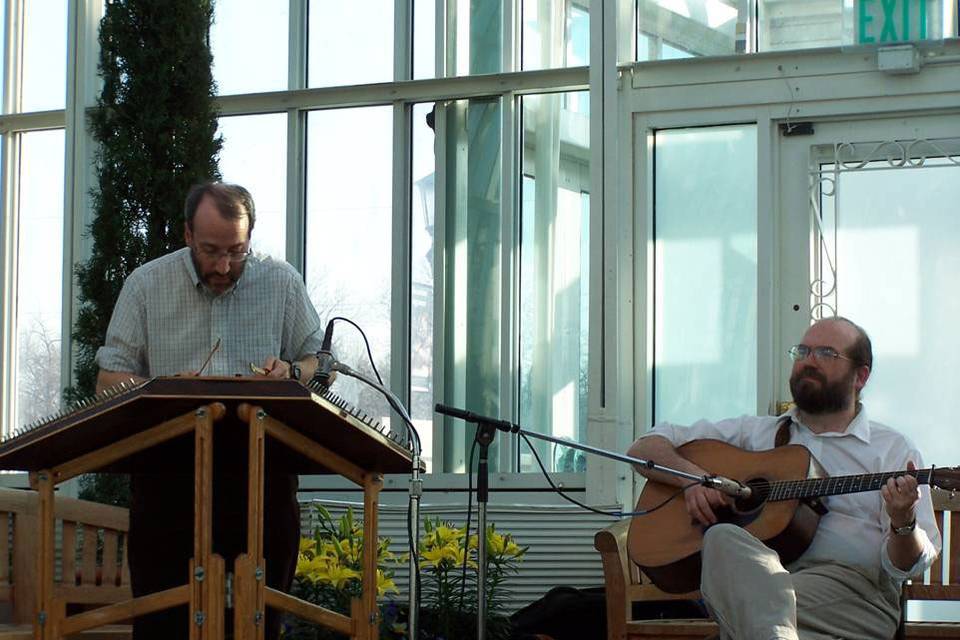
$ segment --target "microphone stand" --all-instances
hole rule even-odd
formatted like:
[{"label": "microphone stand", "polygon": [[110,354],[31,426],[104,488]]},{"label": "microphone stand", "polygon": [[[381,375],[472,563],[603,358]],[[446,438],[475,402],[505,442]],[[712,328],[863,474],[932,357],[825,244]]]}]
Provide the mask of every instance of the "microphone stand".
[{"label": "microphone stand", "polygon": [[478,583],[477,587],[478,599],[477,624],[477,640],[486,640],[486,623],[487,595],[486,591],[487,557],[486,531],[487,525],[487,506],[489,491],[489,469],[488,462],[489,446],[494,441],[497,427],[490,422],[481,420],[477,422],[477,430],[474,438],[480,448],[477,475],[478,535]]},{"label": "microphone stand", "polygon": [[478,597],[477,640],[486,640],[486,574],[487,564],[486,521],[489,486],[488,450],[495,437],[497,430],[524,435],[573,448],[654,471],[662,472],[676,477],[693,481],[735,497],[750,497],[751,489],[734,480],[714,475],[702,476],[657,464],[651,460],[637,458],[565,439],[526,430],[514,423],[438,403],[434,406],[436,412],[477,424],[475,440],[480,447],[480,458],[477,471],[478,535]]},{"label": "microphone stand", "polygon": [[360,380],[380,391],[394,410],[398,413],[406,424],[412,451],[412,466],[409,493],[408,511],[410,519],[409,532],[410,557],[408,564],[409,575],[408,626],[409,638],[414,639],[418,638],[419,601],[419,588],[418,555],[420,504],[423,491],[423,481],[421,477],[421,451],[420,442],[408,413],[396,395],[377,381],[369,378],[336,360],[331,360],[330,369]]}]

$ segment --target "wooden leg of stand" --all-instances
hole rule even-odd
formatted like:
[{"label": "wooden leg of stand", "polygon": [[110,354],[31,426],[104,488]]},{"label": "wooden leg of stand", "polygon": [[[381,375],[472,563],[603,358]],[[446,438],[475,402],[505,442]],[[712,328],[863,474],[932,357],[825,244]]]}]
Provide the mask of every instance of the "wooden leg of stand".
[{"label": "wooden leg of stand", "polygon": [[211,599],[209,591],[213,586],[207,579],[211,570],[216,571],[211,567],[212,543],[212,484],[213,462],[213,425],[214,413],[211,407],[202,407],[196,410],[195,439],[195,451],[194,520],[194,539],[193,558],[190,563],[191,596],[190,601],[189,636],[190,640],[213,640],[214,636],[210,636],[208,621],[214,612],[208,609]]},{"label": "wooden leg of stand", "polygon": [[59,598],[53,601],[50,614],[48,616],[48,624],[51,628],[51,637],[58,640],[64,636],[61,632],[61,625],[66,616],[66,604],[63,600]]},{"label": "wooden leg of stand", "polygon": [[255,631],[253,621],[253,613],[256,609],[256,585],[255,576],[256,564],[249,555],[244,553],[237,556],[234,563],[233,599],[234,613],[234,640],[255,640]]},{"label": "wooden leg of stand", "polygon": [[34,621],[34,639],[39,640],[53,640],[53,622],[52,618],[55,613],[53,609],[54,583],[54,484],[49,470],[43,470],[36,474],[36,489],[39,494],[39,514],[40,542],[37,560],[37,576],[38,580],[36,617]]},{"label": "wooden leg of stand", "polygon": [[379,628],[379,613],[377,603],[378,504],[380,491],[382,487],[382,476],[378,474],[368,474],[364,480],[364,524],[363,553],[362,580],[362,617],[358,628],[358,637],[362,640],[377,640]]},{"label": "wooden leg of stand", "polygon": [[204,624],[206,636],[209,640],[220,640],[224,639],[225,591],[225,562],[222,556],[215,554],[210,554],[205,579],[206,584],[203,603],[206,619]]},{"label": "wooden leg of stand", "polygon": [[234,604],[234,632],[236,640],[264,640],[266,620],[265,592],[266,586],[266,569],[264,555],[264,520],[265,508],[264,495],[265,473],[265,413],[261,408],[243,404],[238,409],[239,416],[249,424],[248,456],[248,489],[247,544],[246,553],[239,555],[235,563]]}]

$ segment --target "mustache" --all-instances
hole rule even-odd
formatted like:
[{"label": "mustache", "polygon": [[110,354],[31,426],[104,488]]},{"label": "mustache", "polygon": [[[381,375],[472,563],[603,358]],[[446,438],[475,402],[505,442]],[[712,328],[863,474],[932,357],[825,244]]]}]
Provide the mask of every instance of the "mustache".
[{"label": "mustache", "polygon": [[818,381],[825,385],[827,381],[825,375],[818,371],[810,367],[806,367],[800,371],[797,376],[797,380],[804,378],[810,378]]}]

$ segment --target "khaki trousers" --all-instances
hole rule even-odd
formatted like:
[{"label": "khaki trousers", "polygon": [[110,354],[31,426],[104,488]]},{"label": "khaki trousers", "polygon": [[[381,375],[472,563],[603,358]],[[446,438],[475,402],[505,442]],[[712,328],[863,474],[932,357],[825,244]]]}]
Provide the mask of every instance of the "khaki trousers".
[{"label": "khaki trousers", "polygon": [[790,571],[784,568],[776,553],[744,529],[730,524],[719,524],[709,528],[704,536],[701,592],[725,639],[740,640],[885,640],[893,638],[899,619],[899,586],[881,570],[879,576],[873,576],[865,569],[834,563],[809,566],[792,566]]}]

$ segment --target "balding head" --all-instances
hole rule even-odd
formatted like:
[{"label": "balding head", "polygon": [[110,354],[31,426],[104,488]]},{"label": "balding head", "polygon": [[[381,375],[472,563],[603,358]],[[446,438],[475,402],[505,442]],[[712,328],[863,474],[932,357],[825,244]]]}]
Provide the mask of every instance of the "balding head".
[{"label": "balding head", "polygon": [[852,360],[859,366],[864,366],[872,370],[873,357],[871,340],[863,328],[846,317],[837,316],[820,320],[810,327],[804,337],[805,343],[807,336],[827,331],[843,340],[841,352]]}]

